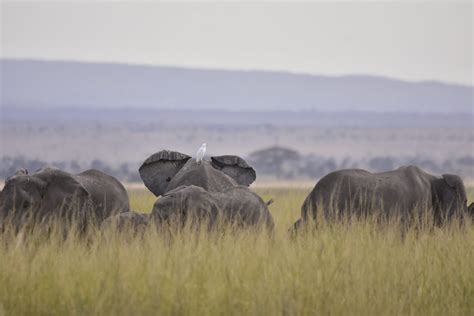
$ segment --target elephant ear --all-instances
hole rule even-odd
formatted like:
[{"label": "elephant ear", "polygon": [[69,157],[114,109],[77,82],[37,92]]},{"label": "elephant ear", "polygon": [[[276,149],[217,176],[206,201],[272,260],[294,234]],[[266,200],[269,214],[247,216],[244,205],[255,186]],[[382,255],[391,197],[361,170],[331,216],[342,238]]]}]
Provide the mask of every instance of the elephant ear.
[{"label": "elephant ear", "polygon": [[57,215],[65,215],[71,219],[74,217],[82,219],[89,214],[85,214],[90,206],[91,208],[91,201],[89,192],[85,189],[83,185],[77,181],[73,175],[58,169],[46,168],[39,171],[35,175],[45,183],[41,189],[42,191],[43,201],[42,210],[49,213]]},{"label": "elephant ear", "polygon": [[151,192],[157,196],[164,194],[169,183],[174,176],[186,163],[191,157],[187,155],[178,152],[163,150],[152,155],[146,159],[139,169],[140,176],[145,185]]},{"label": "elephant ear", "polygon": [[211,157],[211,163],[213,167],[221,171],[227,175],[235,180],[239,185],[243,185],[248,186],[255,181],[256,177],[256,173],[254,169],[250,166],[249,166],[245,160],[237,156],[231,155],[226,155],[222,156],[217,156]]}]

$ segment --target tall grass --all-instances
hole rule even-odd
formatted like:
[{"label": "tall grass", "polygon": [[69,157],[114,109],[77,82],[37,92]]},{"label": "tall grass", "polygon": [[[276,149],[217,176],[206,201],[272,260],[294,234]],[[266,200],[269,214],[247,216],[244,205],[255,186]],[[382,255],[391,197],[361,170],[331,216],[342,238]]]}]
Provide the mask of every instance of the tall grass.
[{"label": "tall grass", "polygon": [[[257,192],[266,200],[273,197],[275,202],[270,208],[275,220],[276,230],[273,236],[252,231],[238,233],[178,231],[171,238],[150,229],[144,236],[134,235],[130,232],[96,231],[86,238],[73,235],[64,240],[61,235],[46,238],[37,231],[31,236],[14,236],[8,233],[0,236],[0,314],[16,315],[35,314],[60,315],[70,314],[115,315],[160,314],[221,315],[364,314],[434,314],[474,315],[474,229],[472,225],[461,228],[456,224],[425,230],[410,230],[402,235],[395,224],[380,228],[368,221],[356,221],[349,224],[327,225],[293,240],[288,237],[287,230],[299,216],[299,209],[308,190],[265,189]],[[132,191],[131,196],[132,208],[149,212],[155,199],[144,191]],[[474,197],[470,189],[470,201]]]}]

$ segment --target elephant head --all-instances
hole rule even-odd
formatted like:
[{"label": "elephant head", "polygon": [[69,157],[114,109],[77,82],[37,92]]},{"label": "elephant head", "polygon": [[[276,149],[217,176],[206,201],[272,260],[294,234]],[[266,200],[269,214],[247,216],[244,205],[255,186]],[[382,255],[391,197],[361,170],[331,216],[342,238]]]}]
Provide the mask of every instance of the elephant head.
[{"label": "elephant head", "polygon": [[164,150],[150,156],[141,166],[139,170],[140,175],[146,187],[157,196],[162,195],[178,187],[188,185],[194,185],[202,188],[210,192],[220,192],[232,186],[241,185],[249,186],[256,178],[255,170],[251,167],[241,157],[228,155],[211,157],[211,161],[204,161],[198,163],[189,156],[178,152]]},{"label": "elephant head", "polygon": [[[447,216],[449,218],[456,214],[460,214],[464,213],[468,211],[467,204],[467,198],[464,185],[462,180],[459,176],[450,174],[444,174],[441,179],[436,182],[435,187],[437,203],[438,213],[438,217],[443,217]],[[440,218],[441,221],[445,218]]]},{"label": "elephant head", "polygon": [[38,223],[55,216],[63,217],[64,216],[71,220],[77,216],[82,219],[85,214],[85,210],[89,205],[89,194],[84,187],[69,174],[65,172],[55,169],[45,168],[31,175],[24,169],[19,171],[13,176],[7,179],[4,187],[0,194],[0,219],[2,223],[10,221],[16,229],[28,221],[31,220]]}]

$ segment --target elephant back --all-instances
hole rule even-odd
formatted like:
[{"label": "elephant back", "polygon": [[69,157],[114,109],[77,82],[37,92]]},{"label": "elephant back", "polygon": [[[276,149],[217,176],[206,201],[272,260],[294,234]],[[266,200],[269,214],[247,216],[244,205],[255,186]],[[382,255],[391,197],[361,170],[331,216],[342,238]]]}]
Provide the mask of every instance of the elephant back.
[{"label": "elephant back", "polygon": [[191,185],[192,186],[182,186],[170,191],[165,194],[155,202],[151,215],[157,224],[174,222],[183,223],[187,220],[190,220],[194,223],[198,223],[203,220],[209,220],[209,224],[212,224],[217,218],[219,214],[219,206],[217,201],[212,194],[200,187]]},{"label": "elephant back", "polygon": [[168,192],[182,186],[189,186],[191,185],[200,187],[209,192],[221,192],[229,188],[237,185],[234,179],[219,170],[215,169],[209,161],[202,161],[201,163],[197,163],[194,159],[190,159],[172,179],[169,183],[166,191]]},{"label": "elephant back", "polygon": [[129,211],[130,207],[128,194],[124,186],[115,178],[98,170],[90,169],[75,176],[75,177],[89,193],[92,203],[94,216],[100,221],[102,221],[112,215]]},{"label": "elephant back", "polygon": [[220,208],[225,215],[224,215],[230,222],[245,226],[258,226],[262,225],[271,230],[274,228],[274,221],[266,203],[255,193],[245,186],[235,186],[228,189],[223,192],[216,194],[218,198]]}]

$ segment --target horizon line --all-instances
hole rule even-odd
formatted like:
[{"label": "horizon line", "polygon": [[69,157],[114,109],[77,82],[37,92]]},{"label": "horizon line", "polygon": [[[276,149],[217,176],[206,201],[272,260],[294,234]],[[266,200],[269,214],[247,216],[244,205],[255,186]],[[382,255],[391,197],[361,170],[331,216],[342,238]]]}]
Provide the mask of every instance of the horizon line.
[{"label": "horizon line", "polygon": [[287,70],[266,69],[246,68],[224,68],[208,66],[171,65],[144,63],[125,62],[115,61],[104,61],[96,60],[92,61],[88,60],[66,59],[33,58],[29,57],[21,58],[0,56],[0,61],[8,61],[19,62],[23,61],[45,63],[71,63],[82,64],[105,65],[113,65],[127,67],[162,68],[187,70],[190,71],[204,71],[227,72],[232,72],[249,73],[256,72],[269,74],[298,76],[319,77],[331,78],[332,79],[356,77],[374,78],[402,82],[416,84],[428,84],[426,83],[472,88],[474,88],[474,85],[471,79],[471,84],[458,82],[446,81],[438,79],[427,79],[413,80],[402,78],[383,75],[363,73],[328,74],[295,71]]},{"label": "horizon line", "polygon": [[343,110],[345,109],[334,110],[298,109],[299,110],[283,109],[251,110],[253,109],[236,110],[222,109],[206,108],[202,109],[184,108],[180,109],[166,108],[138,107],[125,107],[103,106],[99,107],[91,106],[47,106],[45,107],[25,106],[18,107],[1,104],[0,108],[0,112],[29,111],[63,111],[88,112],[92,111],[121,112],[139,111],[146,112],[176,112],[174,113],[185,112],[195,113],[202,112],[231,113],[252,113],[265,114],[272,113],[311,114],[335,115],[342,114],[365,114],[380,115],[387,114],[433,116],[443,116],[447,115],[451,116],[468,115],[474,117],[474,111],[465,112],[415,111],[403,111],[397,110],[389,111],[385,110],[381,111],[369,110]]}]

